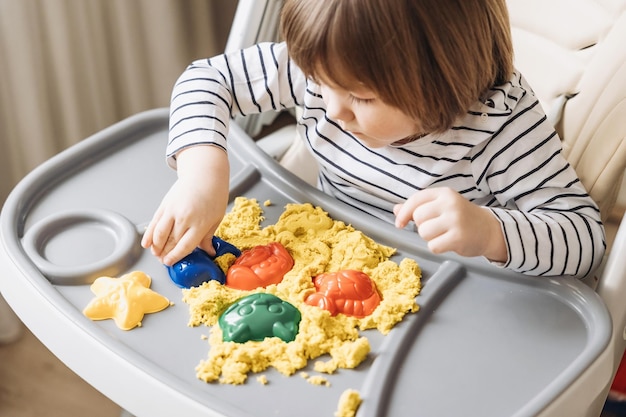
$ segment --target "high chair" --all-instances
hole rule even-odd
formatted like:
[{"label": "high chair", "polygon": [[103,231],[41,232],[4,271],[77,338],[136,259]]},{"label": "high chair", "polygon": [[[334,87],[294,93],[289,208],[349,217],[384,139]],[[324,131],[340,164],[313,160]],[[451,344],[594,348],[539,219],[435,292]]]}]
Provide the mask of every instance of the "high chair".
[{"label": "high chair", "polygon": [[[241,118],[230,128],[231,194],[271,200],[262,210],[267,223],[278,218],[288,202],[312,203],[377,240],[418,261],[423,274],[419,313],[408,316],[387,335],[367,331],[372,349],[366,361],[354,370],[339,370],[328,387],[313,387],[301,378],[267,370],[268,385],[250,380],[238,387],[204,383],[194,376],[194,367],[207,356],[206,328],[188,327],[189,313],[161,263],[138,245],[138,239],[175,175],[162,160],[168,128],[168,109],[157,109],[131,117],[92,136],[47,161],[24,178],[10,194],[0,216],[0,291],[29,330],[78,375],[130,413],[142,417],[239,417],[257,415],[332,415],[341,393],[348,388],[360,389],[365,396],[357,417],[389,415],[573,416],[598,417],[625,348],[626,328],[626,224],[620,227],[602,268],[586,285],[570,277],[527,277],[454,255],[435,256],[408,230],[399,230],[338,202],[305,183],[314,183],[316,167],[300,147],[292,123],[268,135],[261,134],[276,114]],[[626,54],[622,44],[626,36],[626,1],[554,0],[547,5],[540,0],[509,0],[517,66],[524,72],[563,139],[565,153],[607,218],[615,202],[626,161],[622,142],[626,135]],[[93,297],[89,285],[96,276],[118,277],[134,269],[152,276],[151,288],[174,302],[165,311],[144,317],[141,327],[127,332],[116,328],[112,320],[90,321],[81,311]],[[278,40],[277,23],[282,0],[240,0],[226,48],[229,52],[258,42]]]}]

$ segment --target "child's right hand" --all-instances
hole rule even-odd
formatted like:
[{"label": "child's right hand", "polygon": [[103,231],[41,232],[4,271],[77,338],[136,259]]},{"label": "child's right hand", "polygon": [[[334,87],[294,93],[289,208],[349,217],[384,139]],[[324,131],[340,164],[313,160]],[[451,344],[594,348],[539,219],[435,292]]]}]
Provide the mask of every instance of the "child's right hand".
[{"label": "child's right hand", "polygon": [[227,156],[221,149],[209,146],[200,146],[181,152],[177,159],[178,167],[178,179],[166,194],[145,231],[141,244],[145,248],[150,248],[152,252],[163,264],[171,266],[190,253],[198,246],[211,255],[215,253],[212,243],[212,237],[224,215],[228,200],[228,189],[229,171]]}]

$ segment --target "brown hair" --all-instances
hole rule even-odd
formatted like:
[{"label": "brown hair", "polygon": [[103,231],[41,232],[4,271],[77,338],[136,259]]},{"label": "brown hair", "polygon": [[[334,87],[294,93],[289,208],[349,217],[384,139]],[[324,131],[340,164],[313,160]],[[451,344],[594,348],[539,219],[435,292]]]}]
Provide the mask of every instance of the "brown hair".
[{"label": "brown hair", "polygon": [[309,78],[316,79],[322,75],[347,90],[359,84],[371,89],[387,104],[400,108],[407,114],[419,121],[426,132],[441,132],[450,128],[457,117],[461,115],[491,87],[505,83],[513,72],[513,54],[506,0],[286,0],[281,17],[281,33],[287,44],[290,56]]}]

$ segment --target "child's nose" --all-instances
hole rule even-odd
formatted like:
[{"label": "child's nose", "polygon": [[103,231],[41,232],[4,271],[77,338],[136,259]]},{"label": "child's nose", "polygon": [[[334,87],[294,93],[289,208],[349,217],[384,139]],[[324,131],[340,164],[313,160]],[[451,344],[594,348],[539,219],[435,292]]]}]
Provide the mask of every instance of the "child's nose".
[{"label": "child's nose", "polygon": [[339,121],[350,121],[353,117],[352,112],[349,106],[342,100],[336,97],[329,97],[326,101],[326,112],[329,118]]}]

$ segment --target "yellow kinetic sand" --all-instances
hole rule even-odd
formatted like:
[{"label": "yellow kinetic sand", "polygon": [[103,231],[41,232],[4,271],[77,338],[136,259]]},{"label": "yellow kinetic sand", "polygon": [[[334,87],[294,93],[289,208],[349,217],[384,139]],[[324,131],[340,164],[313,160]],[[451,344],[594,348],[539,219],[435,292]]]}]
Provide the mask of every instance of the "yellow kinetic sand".
[{"label": "yellow kinetic sand", "polygon": [[354,417],[362,401],[362,400],[358,391],[352,389],[348,389],[342,393],[339,402],[337,410],[335,413],[335,417]]},{"label": "yellow kinetic sand", "polygon": [[[198,378],[208,382],[218,380],[222,383],[240,384],[245,382],[250,372],[260,372],[272,366],[287,376],[306,366],[309,360],[325,355],[329,359],[316,361],[314,368],[317,372],[332,373],[339,368],[356,368],[370,353],[370,346],[366,337],[360,335],[359,330],[375,329],[386,335],[406,314],[418,311],[415,299],[421,288],[421,270],[414,260],[405,258],[398,264],[389,259],[396,250],[377,243],[361,232],[342,222],[331,219],[325,211],[309,204],[288,204],[276,224],[261,228],[262,209],[256,200],[240,197],[235,200],[233,209],[226,215],[215,234],[243,251],[259,245],[280,242],[294,258],[294,265],[280,283],[251,291],[236,290],[212,281],[183,291],[183,299],[189,306],[191,326],[211,326],[209,340],[210,348],[208,356],[196,368]],[[255,292],[266,292],[290,303],[300,311],[301,319],[295,340],[287,343],[276,337],[268,337],[261,341],[248,341],[244,343],[224,342],[222,332],[217,323],[222,312],[236,300]],[[318,275],[347,269],[362,271],[370,276],[381,296],[381,302],[373,313],[363,318],[358,318],[341,314],[333,316],[327,311],[304,302],[307,296],[315,292],[313,278]],[[235,259],[226,254],[224,258],[217,260],[224,272]]]}]

